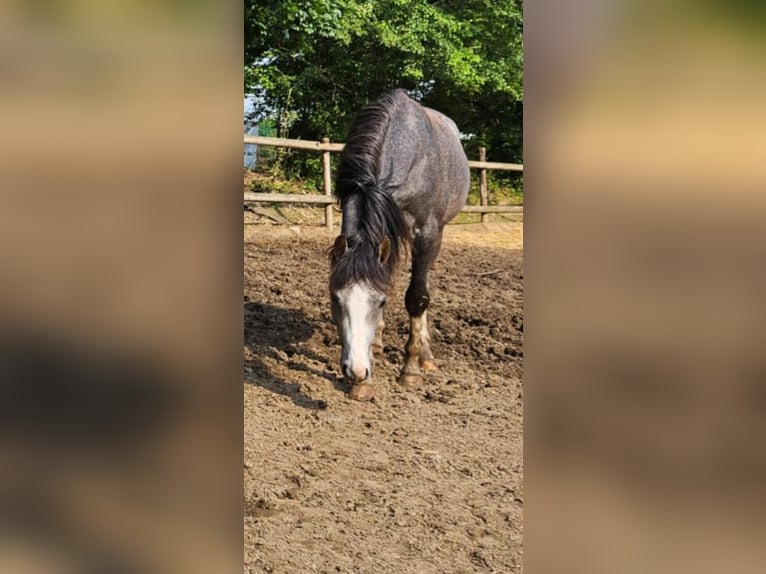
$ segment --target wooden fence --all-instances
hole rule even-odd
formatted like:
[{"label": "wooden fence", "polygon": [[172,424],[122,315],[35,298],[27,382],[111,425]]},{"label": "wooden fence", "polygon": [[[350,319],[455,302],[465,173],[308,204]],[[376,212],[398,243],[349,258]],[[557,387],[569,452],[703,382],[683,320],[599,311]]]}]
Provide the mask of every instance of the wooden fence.
[{"label": "wooden fence", "polygon": [[[243,143],[318,152],[323,153],[323,179],[324,195],[317,195],[273,194],[244,192],[244,203],[254,202],[259,203],[293,203],[316,204],[325,206],[325,222],[328,228],[332,230],[333,222],[333,205],[336,201],[332,194],[332,184],[330,154],[334,152],[339,152],[343,150],[344,144],[338,143],[330,143],[326,137],[320,142],[314,141],[276,138],[261,136],[245,136]],[[481,204],[475,206],[467,205],[463,207],[462,212],[467,213],[480,213],[482,222],[486,222],[488,213],[504,213],[523,212],[523,206],[499,205],[492,206],[488,205],[487,170],[499,170],[523,172],[523,165],[517,164],[486,162],[486,149],[481,147],[479,161],[469,160],[469,168],[480,170],[480,198]]]}]

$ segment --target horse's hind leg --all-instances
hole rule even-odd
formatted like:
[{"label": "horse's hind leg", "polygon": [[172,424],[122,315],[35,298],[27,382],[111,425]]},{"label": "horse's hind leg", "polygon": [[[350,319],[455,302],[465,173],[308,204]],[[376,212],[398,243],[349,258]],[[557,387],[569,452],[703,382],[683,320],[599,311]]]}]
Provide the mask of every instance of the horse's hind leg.
[{"label": "horse's hind leg", "polygon": [[427,311],[430,302],[429,283],[430,270],[438,254],[441,244],[441,229],[430,235],[416,234],[413,244],[412,257],[412,276],[405,298],[405,303],[410,319],[410,333],[405,349],[405,364],[398,382],[407,387],[415,387],[421,379],[422,370],[428,371],[436,368],[430,348],[430,338],[427,322]]}]

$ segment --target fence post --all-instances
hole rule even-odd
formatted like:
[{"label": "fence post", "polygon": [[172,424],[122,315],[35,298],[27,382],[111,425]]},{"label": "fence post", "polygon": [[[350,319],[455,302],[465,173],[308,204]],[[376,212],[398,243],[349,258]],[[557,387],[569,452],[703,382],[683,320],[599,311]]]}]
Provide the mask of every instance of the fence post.
[{"label": "fence post", "polygon": [[[486,168],[480,168],[480,190],[481,206],[486,207],[488,204],[488,197],[487,174]],[[479,159],[482,163],[486,161],[486,147],[479,147]],[[485,212],[481,212],[481,223],[487,222],[489,214]]]},{"label": "fence post", "polygon": [[[323,153],[323,169],[324,191],[326,196],[332,196],[331,173],[331,164],[330,151],[326,149]],[[325,222],[328,229],[332,231],[333,225],[333,208],[332,204],[327,204],[325,207]],[[329,143],[329,138],[322,138],[322,143]]]}]

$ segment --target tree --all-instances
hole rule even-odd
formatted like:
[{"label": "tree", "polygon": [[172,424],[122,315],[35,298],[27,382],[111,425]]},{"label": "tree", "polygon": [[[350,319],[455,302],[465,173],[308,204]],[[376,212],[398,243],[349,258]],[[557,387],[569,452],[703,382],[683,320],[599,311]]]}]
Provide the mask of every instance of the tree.
[{"label": "tree", "polygon": [[466,146],[486,145],[493,160],[521,161],[521,126],[523,91],[522,10],[521,1],[459,0],[245,0],[245,92],[259,91],[280,125],[280,135],[316,139],[325,136],[341,142],[358,109],[390,88],[401,87],[410,91],[418,100],[451,116],[464,134],[472,135]]}]

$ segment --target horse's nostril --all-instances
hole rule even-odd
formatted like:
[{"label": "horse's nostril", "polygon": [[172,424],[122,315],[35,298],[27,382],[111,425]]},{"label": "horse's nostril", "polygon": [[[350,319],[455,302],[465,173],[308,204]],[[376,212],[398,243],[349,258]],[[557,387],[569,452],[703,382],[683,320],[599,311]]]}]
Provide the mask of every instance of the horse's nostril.
[{"label": "horse's nostril", "polygon": [[358,375],[356,371],[352,368],[350,363],[344,363],[342,366],[342,372],[344,377],[349,381],[354,382],[360,380]]},{"label": "horse's nostril", "polygon": [[365,368],[363,371],[357,367],[356,369],[352,368],[350,364],[344,363],[341,367],[342,372],[346,379],[352,382],[360,382],[365,380],[369,378],[370,374],[369,368]]}]

